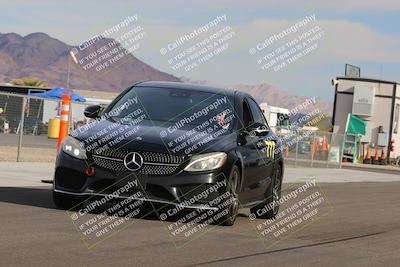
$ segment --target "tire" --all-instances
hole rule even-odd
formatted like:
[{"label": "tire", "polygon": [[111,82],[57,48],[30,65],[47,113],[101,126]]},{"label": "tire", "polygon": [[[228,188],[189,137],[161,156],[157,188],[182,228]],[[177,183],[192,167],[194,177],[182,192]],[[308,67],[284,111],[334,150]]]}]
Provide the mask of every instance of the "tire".
[{"label": "tire", "polygon": [[229,207],[229,213],[219,219],[219,224],[225,226],[230,226],[234,225],[236,219],[238,214],[239,204],[238,191],[239,193],[240,172],[238,166],[234,165],[231,171],[229,179],[228,189],[234,199],[233,198],[232,202]]},{"label": "tire", "polygon": [[60,209],[67,210],[74,208],[76,208],[80,202],[79,199],[75,198],[74,197],[59,193],[53,191],[53,201],[56,207]]},{"label": "tire", "polygon": [[[282,180],[282,171],[281,166],[278,165],[278,166],[274,172],[274,173],[271,186],[267,189],[266,200],[262,203],[254,207],[250,210],[257,218],[264,219],[274,219],[277,214],[278,214],[279,210],[279,200],[281,196]],[[260,215],[257,214],[257,210],[264,208],[266,206],[270,207],[271,205],[272,209],[269,209],[264,213]]]}]

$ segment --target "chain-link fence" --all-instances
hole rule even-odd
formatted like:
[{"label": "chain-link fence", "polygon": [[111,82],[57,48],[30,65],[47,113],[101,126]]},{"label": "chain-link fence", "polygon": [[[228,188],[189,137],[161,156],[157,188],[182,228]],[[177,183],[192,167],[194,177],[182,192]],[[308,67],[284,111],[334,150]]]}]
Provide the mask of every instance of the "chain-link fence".
[{"label": "chain-link fence", "polygon": [[342,151],[344,136],[340,134],[335,134],[330,132],[306,130],[300,129],[293,130],[285,128],[277,128],[275,131],[277,135],[281,138],[281,147],[287,165],[292,166],[326,167],[335,167],[340,168],[342,160]]},{"label": "chain-link fence", "polygon": [[[51,162],[55,161],[56,153],[56,148],[60,122],[59,118],[60,100],[38,98],[25,95],[6,93],[0,93],[0,161],[40,161]],[[285,128],[277,128],[275,131],[282,141],[281,147],[287,165],[292,166],[329,167],[340,167],[344,136],[328,132],[299,130],[289,130]],[[82,103],[72,102],[70,107],[69,126],[72,130],[88,122],[84,115],[84,110],[88,103]]]},{"label": "chain-link fence", "polygon": [[[17,94],[7,93],[0,93],[0,161],[38,161],[51,162],[55,161],[57,140],[59,131],[59,115],[60,101],[53,99],[46,99]],[[83,113],[85,107],[90,104],[73,102],[70,108],[69,125],[71,130],[81,125],[87,123]]]}]

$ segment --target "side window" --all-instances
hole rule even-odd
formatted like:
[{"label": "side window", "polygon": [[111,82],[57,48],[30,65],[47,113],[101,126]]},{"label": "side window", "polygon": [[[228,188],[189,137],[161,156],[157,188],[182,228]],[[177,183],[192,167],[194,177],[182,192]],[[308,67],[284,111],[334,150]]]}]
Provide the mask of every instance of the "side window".
[{"label": "side window", "polygon": [[246,101],[243,101],[243,119],[242,117],[243,123],[244,125],[242,126],[246,126],[248,125],[250,121],[252,121],[251,113],[248,105]]},{"label": "side window", "polygon": [[249,98],[248,97],[248,101],[252,115],[253,119],[254,122],[263,123],[261,124],[267,125],[267,123],[263,114],[260,108],[256,102],[253,99]]},{"label": "side window", "polygon": [[400,104],[396,104],[395,109],[394,127],[394,133],[397,134],[399,129],[400,113]]}]

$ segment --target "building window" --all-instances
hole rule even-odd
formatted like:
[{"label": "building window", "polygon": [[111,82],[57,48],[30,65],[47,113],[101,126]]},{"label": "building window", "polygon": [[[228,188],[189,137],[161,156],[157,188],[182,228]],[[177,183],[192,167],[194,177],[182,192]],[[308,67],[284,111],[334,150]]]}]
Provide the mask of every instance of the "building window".
[{"label": "building window", "polygon": [[400,113],[400,104],[396,104],[395,109],[394,127],[394,133],[397,134],[399,129],[399,125]]}]

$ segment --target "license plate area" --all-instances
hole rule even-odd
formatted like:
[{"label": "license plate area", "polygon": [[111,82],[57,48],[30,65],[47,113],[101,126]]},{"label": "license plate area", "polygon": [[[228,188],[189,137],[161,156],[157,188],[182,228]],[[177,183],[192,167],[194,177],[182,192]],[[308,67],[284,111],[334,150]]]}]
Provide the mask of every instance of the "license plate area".
[{"label": "license plate area", "polygon": [[147,180],[148,176],[144,174],[131,172],[127,171],[122,171],[124,172],[119,172],[117,175],[117,179],[116,186],[119,188],[126,188],[128,191],[124,193],[142,191],[146,190]]}]

